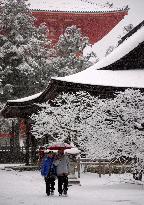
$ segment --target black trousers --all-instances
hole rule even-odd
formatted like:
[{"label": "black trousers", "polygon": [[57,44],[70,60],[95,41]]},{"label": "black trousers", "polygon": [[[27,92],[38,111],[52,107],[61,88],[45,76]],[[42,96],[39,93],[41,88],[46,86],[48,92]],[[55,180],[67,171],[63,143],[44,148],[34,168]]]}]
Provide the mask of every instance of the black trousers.
[{"label": "black trousers", "polygon": [[68,176],[58,176],[58,191],[61,195],[63,191],[66,192],[67,192],[68,188]]},{"label": "black trousers", "polygon": [[49,196],[50,192],[51,192],[55,190],[55,177],[51,176],[47,176],[49,177],[45,177],[46,187],[46,192]]}]

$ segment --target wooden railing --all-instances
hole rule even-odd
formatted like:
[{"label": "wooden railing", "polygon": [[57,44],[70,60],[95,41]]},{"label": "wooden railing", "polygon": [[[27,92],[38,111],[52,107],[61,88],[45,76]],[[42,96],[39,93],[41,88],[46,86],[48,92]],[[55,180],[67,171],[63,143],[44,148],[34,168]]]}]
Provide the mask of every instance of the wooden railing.
[{"label": "wooden railing", "polygon": [[5,146],[0,146],[0,163],[13,163],[13,162],[15,163],[20,162],[18,163],[22,162],[23,163],[25,159],[25,147]]},{"label": "wooden railing", "polygon": [[111,163],[110,161],[103,159],[97,159],[93,160],[86,158],[78,158],[77,163],[77,167],[78,177],[80,177],[80,173],[90,171],[90,167],[92,167],[93,166],[96,170],[96,174],[97,172],[100,178],[101,176],[107,174],[105,173],[109,174],[110,177],[112,173],[123,173],[129,171],[130,171],[131,166],[129,164],[123,165],[125,164],[119,164]]}]

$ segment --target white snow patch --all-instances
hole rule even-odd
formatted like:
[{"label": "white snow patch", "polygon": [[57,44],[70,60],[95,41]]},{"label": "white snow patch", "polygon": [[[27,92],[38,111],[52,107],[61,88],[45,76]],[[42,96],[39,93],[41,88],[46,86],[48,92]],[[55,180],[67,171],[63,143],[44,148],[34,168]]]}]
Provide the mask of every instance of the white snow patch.
[{"label": "white snow patch", "polygon": [[26,97],[14,100],[8,100],[8,102],[24,102],[29,101],[35,99],[41,95],[43,93],[41,92],[27,97]]},{"label": "white snow patch", "polygon": [[76,83],[94,85],[99,85],[106,86],[121,87],[144,88],[144,70],[123,70],[119,71],[103,70],[101,70],[87,69],[83,71],[76,74],[70,75],[70,76],[55,78],[54,79],[63,81]]}]

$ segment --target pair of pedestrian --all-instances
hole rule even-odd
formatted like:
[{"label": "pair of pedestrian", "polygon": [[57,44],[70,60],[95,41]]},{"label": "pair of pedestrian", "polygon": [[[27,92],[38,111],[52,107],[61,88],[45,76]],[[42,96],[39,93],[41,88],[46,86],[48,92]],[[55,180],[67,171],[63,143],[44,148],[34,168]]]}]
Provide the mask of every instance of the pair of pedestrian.
[{"label": "pair of pedestrian", "polygon": [[49,151],[44,158],[43,161],[41,169],[41,173],[45,180],[46,186],[46,193],[48,196],[54,194],[55,186],[55,182],[57,176],[58,179],[58,188],[59,196],[63,195],[62,194],[66,196],[67,195],[68,187],[68,183],[69,165],[69,160],[67,155],[65,154],[64,153],[64,148],[60,148],[57,154],[52,151]]}]

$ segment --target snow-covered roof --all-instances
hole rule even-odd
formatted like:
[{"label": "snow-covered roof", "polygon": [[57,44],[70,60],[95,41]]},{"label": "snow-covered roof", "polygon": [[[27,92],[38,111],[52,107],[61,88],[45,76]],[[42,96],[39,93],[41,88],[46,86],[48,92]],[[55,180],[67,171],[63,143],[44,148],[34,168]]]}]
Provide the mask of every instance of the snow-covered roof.
[{"label": "snow-covered roof", "polygon": [[[91,49],[91,51],[95,52],[97,55],[99,59],[101,59],[105,56],[107,49],[111,46],[117,47],[115,46],[119,44],[117,43],[122,40],[120,38],[122,37],[122,39],[127,35],[129,35],[125,33],[127,32],[123,30],[126,25],[133,24],[134,27],[136,27],[140,24],[141,24],[143,20],[141,17],[140,19],[135,17],[134,15],[134,18],[130,9],[128,15],[127,15],[106,35],[100,40],[93,45]],[[85,55],[89,52],[88,48],[86,48],[85,51]]]},{"label": "snow-covered roof", "polygon": [[122,70],[116,71],[108,70],[104,70],[104,68],[116,62],[125,56],[131,51],[137,47],[138,45],[144,41],[144,27],[142,27],[136,32],[121,44],[111,53],[95,64],[89,68],[83,71],[69,76],[53,78],[52,79],[69,82],[84,84],[99,85],[107,86],[124,87],[131,87],[144,88],[144,70],[140,70],[139,68],[135,68],[139,70]]},{"label": "snow-covered roof", "polygon": [[[114,70],[116,71],[110,70],[104,70],[104,68],[116,62],[122,58],[144,41],[144,26],[143,26],[131,36],[127,39],[121,44],[111,53],[95,64],[89,68],[81,72],[71,75],[63,77],[59,77],[51,78],[59,81],[63,81],[76,83],[94,85],[110,86],[117,87],[127,87],[144,88],[144,69],[141,69],[137,68],[137,70]],[[33,100],[39,97],[42,93],[43,92],[41,92],[34,95],[15,100],[8,100],[8,102],[25,102]]]},{"label": "snow-covered roof", "polygon": [[144,70],[118,70],[120,71],[104,70],[87,69],[83,71],[73,75],[67,76],[62,78],[55,78],[58,80],[69,82],[84,84],[95,85],[109,86],[116,87],[127,87],[144,88]]},{"label": "snow-covered roof", "polygon": [[6,102],[25,102],[33,100],[40,96],[42,93],[41,91],[40,93],[39,93],[26,97],[14,100],[9,100]]},{"label": "snow-covered roof", "polygon": [[141,43],[144,41],[144,26],[140,28],[140,29],[127,39],[121,44],[116,48],[115,48],[113,52],[112,52],[97,63],[90,68],[93,69],[101,69],[117,61],[123,57],[135,48]]},{"label": "snow-covered roof", "polygon": [[28,1],[30,4],[30,9],[33,10],[51,11],[56,11],[73,12],[107,12],[118,11],[125,9],[123,8],[109,8],[108,6],[100,4],[98,4],[95,2],[91,0],[40,0],[28,0]]}]

